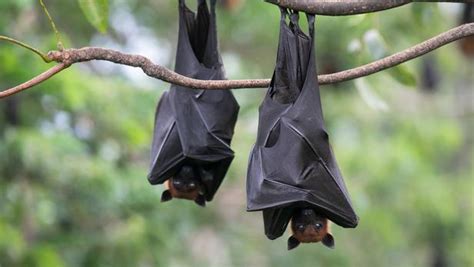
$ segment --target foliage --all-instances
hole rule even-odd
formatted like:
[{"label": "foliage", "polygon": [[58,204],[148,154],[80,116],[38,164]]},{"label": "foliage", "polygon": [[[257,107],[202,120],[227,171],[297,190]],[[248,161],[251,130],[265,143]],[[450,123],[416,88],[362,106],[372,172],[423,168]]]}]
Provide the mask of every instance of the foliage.
[{"label": "foliage", "polygon": [[107,32],[108,22],[108,17],[109,7],[108,0],[78,0],[80,6],[86,17],[91,24],[98,30],[103,33]]}]

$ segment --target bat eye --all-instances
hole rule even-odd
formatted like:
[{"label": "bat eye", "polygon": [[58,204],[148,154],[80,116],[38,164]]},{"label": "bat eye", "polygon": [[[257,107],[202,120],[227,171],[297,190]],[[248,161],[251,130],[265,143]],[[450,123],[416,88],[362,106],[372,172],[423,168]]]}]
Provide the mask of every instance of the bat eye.
[{"label": "bat eye", "polygon": [[194,182],[190,182],[188,185],[189,188],[195,188],[196,187],[196,183]]},{"label": "bat eye", "polygon": [[177,180],[173,180],[173,185],[178,186],[180,186],[182,184],[181,181]]},{"label": "bat eye", "polygon": [[297,224],[297,230],[302,231],[306,228],[305,227],[303,224],[299,224],[298,226]]},{"label": "bat eye", "polygon": [[318,230],[322,229],[323,225],[320,223],[316,223],[315,226],[317,230]]}]

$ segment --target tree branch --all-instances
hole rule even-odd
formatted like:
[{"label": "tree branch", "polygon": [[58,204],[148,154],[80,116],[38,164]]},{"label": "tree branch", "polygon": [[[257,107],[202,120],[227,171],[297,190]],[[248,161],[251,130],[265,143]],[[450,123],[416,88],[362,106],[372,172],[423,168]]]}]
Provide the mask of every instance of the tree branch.
[{"label": "tree branch", "polygon": [[341,82],[350,80],[370,75],[398,65],[426,54],[443,46],[450,43],[463,38],[474,35],[474,23],[468,23],[457,27],[443,33],[425,41],[412,47],[387,57],[359,67],[327,75],[318,76],[320,84],[328,84]]},{"label": "tree branch", "polygon": [[[76,63],[97,60],[102,60],[124,65],[141,68],[145,74],[151,77],[159,79],[170,83],[192,88],[203,89],[227,89],[250,88],[267,88],[270,84],[270,79],[240,80],[199,80],[183,76],[172,71],[165,67],[155,64],[149,59],[140,55],[127,54],[110,49],[91,47],[77,49],[69,49],[62,51],[52,51],[48,53],[48,58],[61,64],[38,76],[28,82],[8,90],[0,92],[0,99],[16,93],[38,84],[54,75],[64,69],[68,66]],[[423,55],[447,44],[462,38],[469,36],[474,35],[474,23],[468,23],[457,27],[403,51],[377,61],[355,68],[331,74],[317,76],[321,85],[342,82],[376,73]]]},{"label": "tree branch", "polygon": [[39,84],[45,81],[68,67],[69,66],[64,63],[59,63],[61,64],[56,65],[48,70],[28,81],[24,83],[9,89],[0,92],[0,99],[13,95],[27,89]]},{"label": "tree branch", "polygon": [[275,0],[265,0],[265,1],[282,7],[313,14],[332,16],[352,15],[375,12],[393,8],[416,2],[440,2],[463,3],[473,3],[473,0],[348,0]]}]

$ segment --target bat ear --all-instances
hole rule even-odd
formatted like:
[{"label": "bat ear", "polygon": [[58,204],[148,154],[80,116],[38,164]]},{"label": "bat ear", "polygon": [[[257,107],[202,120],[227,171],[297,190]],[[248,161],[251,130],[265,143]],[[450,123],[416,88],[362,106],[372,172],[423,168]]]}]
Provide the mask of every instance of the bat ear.
[{"label": "bat ear", "polygon": [[202,207],[205,207],[206,205],[205,197],[204,196],[199,194],[197,198],[195,199],[195,203]]},{"label": "bat ear", "polygon": [[288,243],[287,241],[288,246],[288,250],[291,250],[299,246],[300,242],[300,241],[295,238],[294,236],[290,236],[288,239]]},{"label": "bat ear", "polygon": [[329,233],[327,233],[324,237],[322,241],[323,244],[327,247],[333,249],[335,246],[335,242],[333,236]]},{"label": "bat ear", "polygon": [[162,194],[161,198],[161,202],[165,202],[169,201],[173,198],[170,191],[169,190],[165,190]]}]

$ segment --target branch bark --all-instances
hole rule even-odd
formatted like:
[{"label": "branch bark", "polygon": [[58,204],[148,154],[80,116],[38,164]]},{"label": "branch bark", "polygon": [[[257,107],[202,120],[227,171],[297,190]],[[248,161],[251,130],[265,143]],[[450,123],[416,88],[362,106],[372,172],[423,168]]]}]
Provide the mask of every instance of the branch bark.
[{"label": "branch bark", "polygon": [[[38,84],[46,80],[73,64],[95,60],[102,60],[124,65],[141,68],[145,74],[151,77],[159,79],[170,83],[192,88],[201,89],[227,89],[250,88],[267,88],[270,84],[270,79],[236,80],[199,80],[183,76],[163,66],[155,64],[149,59],[143,56],[139,55],[126,54],[121,52],[109,49],[93,47],[86,47],[78,49],[69,49],[61,51],[52,51],[48,53],[48,57],[52,60],[61,63],[46,72],[23,84],[7,90],[0,92],[0,99],[14,94]],[[331,74],[319,75],[318,80],[321,85],[342,82],[369,75],[393,67],[402,63],[423,55],[447,44],[465,37],[474,35],[474,23],[468,23],[457,27],[403,51],[377,61],[355,68]]]},{"label": "branch bark", "polygon": [[462,3],[474,3],[474,0],[264,0],[267,2],[278,5],[282,7],[313,14],[332,16],[352,15],[375,12],[389,9],[417,2],[439,2]]},{"label": "branch bark", "polygon": [[68,67],[65,63],[61,63],[57,65],[56,65],[48,70],[28,81],[12,88],[5,90],[0,92],[0,99],[16,94],[24,90],[28,89],[45,81]]}]

